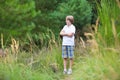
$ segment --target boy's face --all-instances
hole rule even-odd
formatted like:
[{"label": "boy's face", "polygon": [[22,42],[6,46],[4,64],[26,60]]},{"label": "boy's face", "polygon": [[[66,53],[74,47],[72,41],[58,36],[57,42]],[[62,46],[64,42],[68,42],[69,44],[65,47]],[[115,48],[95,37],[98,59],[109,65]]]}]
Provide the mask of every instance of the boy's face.
[{"label": "boy's face", "polygon": [[66,18],[66,23],[68,26],[71,25],[71,22],[67,19]]}]

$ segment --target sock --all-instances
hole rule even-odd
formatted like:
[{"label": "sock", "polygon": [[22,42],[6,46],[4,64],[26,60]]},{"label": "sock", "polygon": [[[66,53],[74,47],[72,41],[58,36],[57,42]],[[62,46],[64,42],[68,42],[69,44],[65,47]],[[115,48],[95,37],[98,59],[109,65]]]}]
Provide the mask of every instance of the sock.
[{"label": "sock", "polygon": [[69,67],[69,71],[72,71],[71,67],[70,69]]},{"label": "sock", "polygon": [[67,69],[64,69],[64,71],[67,71]]}]

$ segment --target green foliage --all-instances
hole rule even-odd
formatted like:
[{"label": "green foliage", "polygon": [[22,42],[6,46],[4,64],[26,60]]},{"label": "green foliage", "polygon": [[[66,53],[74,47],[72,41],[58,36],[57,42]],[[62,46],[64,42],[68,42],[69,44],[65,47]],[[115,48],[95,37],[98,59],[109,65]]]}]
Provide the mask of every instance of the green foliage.
[{"label": "green foliage", "polygon": [[100,4],[100,0],[87,0],[90,4],[92,7],[92,19],[91,24],[95,24],[96,22],[97,16],[98,18],[97,10],[97,6],[96,1],[99,5]]},{"label": "green foliage", "polygon": [[[49,48],[51,45],[56,45],[58,41],[57,41],[58,39],[56,39],[55,34],[52,32],[52,30],[49,29],[47,29],[43,27],[43,28],[41,28],[43,30],[39,32],[36,32],[37,33],[31,34],[31,33],[27,34],[27,38],[21,41],[21,42],[23,42],[23,45],[21,45],[25,47],[25,45],[33,45],[39,48],[46,47],[46,48]],[[26,46],[26,48],[28,50],[27,48],[29,48]],[[26,43],[24,43],[25,41]],[[44,31],[42,32],[42,31]]]},{"label": "green foliage", "polygon": [[10,1],[12,0],[7,0],[3,1],[0,1],[0,18],[1,16],[0,21],[1,21],[0,26],[0,32],[4,34],[6,36],[20,36],[18,37],[22,36],[21,37],[32,30],[33,29],[35,28],[35,24],[33,23],[33,19],[37,14],[37,12],[35,10],[35,4],[33,0],[29,1],[25,1],[24,3],[24,1],[14,0]]},{"label": "green foliage", "polygon": [[[91,23],[92,9],[92,8],[88,2],[89,1],[83,0],[69,0],[71,1],[63,0],[49,0],[51,1],[45,0],[8,0],[1,0],[0,3],[0,22],[1,20],[0,27],[0,33],[3,33],[4,37],[4,40],[6,40],[4,44],[9,42],[11,37],[15,37],[19,39],[20,38],[25,41],[27,41],[27,35],[25,34],[30,34],[31,37],[32,35],[33,40],[37,40],[34,42],[38,41],[37,43],[39,43],[39,39],[38,40],[39,35],[40,33],[40,35],[44,34],[45,35],[50,35],[45,33],[47,33],[47,29],[50,29],[54,34],[56,39],[59,38],[59,33],[62,28],[65,24],[65,17],[70,14],[74,16],[75,18],[75,23],[74,23],[77,28],[80,28],[88,23]],[[45,41],[49,42],[46,37]],[[43,46],[40,44],[39,44],[39,45]],[[47,44],[49,43],[44,43]],[[38,37],[36,37],[37,35]],[[44,44],[43,42],[42,44]]]},{"label": "green foliage", "polygon": [[41,14],[36,16],[35,21],[34,19],[36,26],[36,28],[32,31],[36,33],[36,32],[47,33],[47,29],[50,29],[54,32],[55,36],[58,36],[60,29],[59,28],[61,24],[58,22],[62,22],[58,19],[55,19],[53,14],[53,16],[51,16],[51,12],[52,14],[55,10],[56,12],[56,9],[59,5],[60,2],[65,2],[61,0],[49,0],[51,1],[45,0],[35,0],[36,6],[36,10],[40,11],[39,10],[41,11]]},{"label": "green foliage", "polygon": [[68,15],[73,15],[75,19],[75,23],[73,23],[77,26],[76,27],[80,28],[84,26],[86,24],[91,23],[91,18],[92,14],[91,10],[92,12],[92,8],[89,3],[85,0],[72,0],[65,2],[60,4],[60,5],[57,10],[59,11],[55,11],[55,12],[51,14],[54,16],[56,16],[56,19],[60,19],[62,22],[65,21],[65,17]]},{"label": "green foliage", "polygon": [[38,10],[40,10],[44,13],[46,13],[54,10],[56,7],[58,3],[58,0],[49,0],[51,1],[45,0],[35,0],[36,4],[37,11]]}]

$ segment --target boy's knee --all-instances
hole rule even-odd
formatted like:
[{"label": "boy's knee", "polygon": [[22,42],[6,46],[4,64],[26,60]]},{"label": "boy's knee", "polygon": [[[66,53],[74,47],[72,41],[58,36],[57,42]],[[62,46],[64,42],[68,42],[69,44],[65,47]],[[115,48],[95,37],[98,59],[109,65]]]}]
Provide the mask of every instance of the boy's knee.
[{"label": "boy's knee", "polygon": [[70,60],[73,60],[73,58],[70,58]]},{"label": "boy's knee", "polygon": [[67,60],[67,58],[62,58],[65,60]]}]

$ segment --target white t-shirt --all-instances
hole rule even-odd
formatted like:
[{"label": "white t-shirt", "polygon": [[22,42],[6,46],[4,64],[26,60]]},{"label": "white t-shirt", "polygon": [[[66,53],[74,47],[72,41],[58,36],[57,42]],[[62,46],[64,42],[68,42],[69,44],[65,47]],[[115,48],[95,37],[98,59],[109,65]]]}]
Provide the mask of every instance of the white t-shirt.
[{"label": "white t-shirt", "polygon": [[[74,46],[74,34],[72,37],[64,36],[63,35],[63,40],[62,45],[69,45]],[[73,24],[69,26],[65,25],[62,30],[66,33],[74,33],[75,35],[75,26]]]}]

